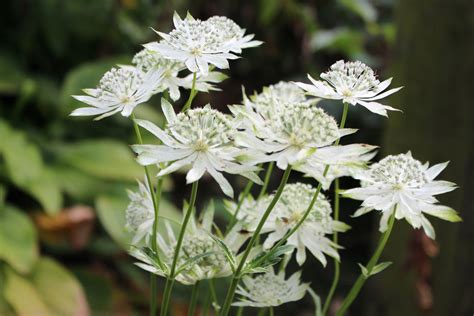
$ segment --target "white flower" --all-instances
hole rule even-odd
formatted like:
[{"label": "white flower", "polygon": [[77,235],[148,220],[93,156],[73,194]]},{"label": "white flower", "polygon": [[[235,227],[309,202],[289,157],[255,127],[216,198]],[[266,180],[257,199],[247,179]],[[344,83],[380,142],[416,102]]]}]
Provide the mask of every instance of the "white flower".
[{"label": "white flower", "polygon": [[[350,228],[346,224],[333,220],[331,216],[332,210],[330,204],[322,193],[319,193],[318,198],[306,219],[296,232],[287,239],[286,244],[294,246],[297,252],[296,259],[300,266],[306,261],[306,248],[325,266],[327,262],[324,253],[334,258],[339,259],[339,255],[336,249],[340,247],[331,241],[326,235],[345,231]],[[264,248],[270,248],[298,223],[306,211],[316,191],[311,185],[299,183],[286,185],[278,203],[280,206],[274,210],[273,215],[266,223],[264,228],[266,232],[271,231],[264,243]]]},{"label": "white flower", "polygon": [[[172,100],[178,100],[181,96],[179,88],[182,87],[188,89],[192,89],[193,73],[184,77],[180,77],[179,74],[187,68],[183,62],[165,58],[158,52],[147,49],[144,49],[136,54],[131,62],[136,65],[136,67],[144,72],[153,71],[161,72],[163,77],[155,92],[158,93],[168,90]],[[202,92],[215,91],[221,90],[213,85],[227,79],[226,75],[216,71],[211,71],[206,75],[199,73],[196,78],[195,89]]]},{"label": "white flower", "polygon": [[341,100],[352,105],[360,104],[372,112],[380,115],[387,116],[387,110],[398,110],[391,107],[374,101],[384,98],[400,90],[401,87],[382,92],[390,85],[392,78],[381,82],[377,79],[374,72],[371,68],[359,61],[353,62],[345,62],[341,60],[331,66],[329,71],[321,74],[321,78],[326,81],[317,81],[309,75],[307,76],[313,84],[295,83],[300,87],[308,92],[308,94],[321,98],[328,99]]},{"label": "white flower", "polygon": [[290,165],[296,165],[304,162],[309,157],[319,148],[325,147],[330,145],[342,136],[355,132],[350,129],[339,129],[337,124],[333,117],[327,114],[321,109],[314,106],[308,103],[289,103],[282,105],[280,109],[276,109],[267,113],[253,110],[247,107],[239,112],[233,107],[234,114],[245,116],[252,126],[236,136],[236,141],[240,145],[263,153],[259,156],[256,154],[248,159],[255,162],[276,161],[277,165],[280,169],[285,169]]},{"label": "white flower", "polygon": [[454,190],[457,186],[453,183],[446,181],[435,181],[434,178],[447,167],[447,163],[442,163],[429,167],[427,163],[423,165],[420,161],[414,159],[409,151],[407,154],[391,155],[372,165],[362,178],[362,187],[345,191],[344,196],[363,201],[362,208],[357,211],[355,216],[359,216],[375,209],[381,211],[380,231],[386,231],[389,219],[396,208],[395,219],[405,219],[415,228],[423,227],[426,234],[434,240],[435,234],[433,227],[424,215],[424,213],[454,222],[461,220],[455,211],[448,207],[439,204],[434,196]]},{"label": "white flower", "polygon": [[209,72],[209,63],[220,69],[225,69],[229,68],[228,60],[239,58],[233,53],[239,53],[242,48],[257,46],[261,43],[257,41],[250,41],[253,36],[244,36],[245,31],[241,29],[232,21],[223,17],[214,17],[204,21],[198,19],[194,19],[189,13],[183,21],[175,11],[173,20],[175,28],[169,34],[157,32],[162,38],[162,41],[145,44],[145,47],[151,50],[159,52],[167,58],[184,62],[187,68],[192,72],[200,72],[205,75]]},{"label": "white flower", "polygon": [[95,89],[83,89],[87,95],[75,96],[72,97],[91,106],[76,109],[69,115],[76,116],[85,116],[100,115],[96,120],[109,116],[119,112],[126,117],[130,116],[136,106],[149,100],[160,83],[162,78],[162,72],[151,71],[146,73],[131,67],[126,67],[122,68],[113,68],[105,74],[100,81],[99,86]]},{"label": "white flower", "polygon": [[129,191],[128,195],[130,202],[126,210],[126,229],[131,232],[135,233],[131,244],[136,244],[144,238],[145,238],[147,242],[152,234],[152,229],[154,221],[154,208],[151,193],[148,185],[138,181],[139,188],[138,192]]},{"label": "white flower", "polygon": [[158,53],[147,49],[144,49],[136,54],[131,62],[139,69],[144,72],[153,71],[160,71],[164,74],[160,84],[155,92],[158,93],[168,90],[172,100],[178,100],[180,97],[179,87],[183,87],[183,79],[178,77],[179,72],[186,69],[184,63],[164,58],[163,56]]},{"label": "white flower", "polygon": [[[325,190],[329,189],[331,184],[334,179],[346,176],[349,176],[359,180],[359,175],[367,169],[367,164],[376,154],[376,146],[374,146],[363,144],[353,144],[347,145],[331,146],[319,149],[305,161],[305,163],[298,165],[295,169],[303,173],[307,176],[315,179],[322,184],[322,188]],[[325,176],[324,174],[325,170],[328,165],[330,166]]]},{"label": "white flower", "polygon": [[242,278],[243,286],[239,285],[237,288],[236,293],[242,296],[241,300],[231,305],[238,306],[265,307],[278,306],[290,302],[297,301],[303,298],[309,287],[309,283],[301,283],[300,279],[301,275],[301,271],[295,273],[285,281],[284,271],[276,275],[272,267],[268,272],[252,277],[247,275]]},{"label": "white flower", "polygon": [[[200,280],[230,276],[233,273],[223,249],[211,236],[213,226],[214,208],[211,204],[203,213],[201,220],[197,222],[192,216],[186,230],[177,264],[177,271],[182,270],[176,277],[177,281],[183,284],[193,284]],[[162,266],[153,263],[153,261],[142,252],[136,249],[131,250],[131,255],[140,260],[136,265],[147,271],[162,276],[168,276],[173,259],[177,242],[177,238],[169,222],[165,220],[166,234],[161,233],[157,236],[157,240],[159,249],[159,256]],[[233,229],[229,233],[222,241],[232,251],[236,253],[247,237],[240,237],[237,229]]]},{"label": "white flower", "polygon": [[176,115],[171,104],[162,98],[162,108],[168,124],[165,131],[148,121],[142,120],[136,120],[137,124],[149,131],[162,141],[164,145],[136,145],[132,147],[138,155],[138,162],[143,165],[166,163],[171,163],[159,172],[158,176],[166,175],[186,166],[192,166],[186,176],[187,184],[197,181],[207,172],[216,180],[225,194],[232,197],[233,190],[230,184],[221,173],[224,172],[242,175],[257,183],[261,183],[260,179],[252,172],[259,169],[255,166],[243,165],[237,162],[237,158],[241,153],[241,149],[235,146],[233,139],[234,130],[230,122],[225,115],[213,109],[208,105],[203,108],[193,109]]}]

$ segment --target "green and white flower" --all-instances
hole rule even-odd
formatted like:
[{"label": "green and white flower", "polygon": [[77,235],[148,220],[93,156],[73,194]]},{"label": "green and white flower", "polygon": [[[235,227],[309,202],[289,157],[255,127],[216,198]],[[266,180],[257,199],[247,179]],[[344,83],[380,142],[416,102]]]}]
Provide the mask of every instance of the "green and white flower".
[{"label": "green and white flower", "polygon": [[154,42],[145,44],[146,48],[160,53],[166,58],[183,62],[190,71],[194,73],[201,72],[204,76],[209,72],[209,63],[220,69],[225,69],[229,68],[228,60],[236,59],[239,57],[234,53],[240,53],[242,48],[255,47],[262,43],[258,41],[252,41],[253,35],[248,36],[244,36],[245,30],[242,29],[230,19],[223,17],[213,17],[205,21],[193,18],[189,13],[183,21],[175,11],[173,19],[175,28],[169,34],[158,32],[156,33],[163,39],[159,42]]},{"label": "green and white flower", "polygon": [[434,196],[454,190],[456,186],[453,182],[434,180],[446,167],[448,163],[442,163],[429,167],[428,163],[424,164],[413,158],[410,153],[388,156],[372,166],[361,177],[361,187],[344,191],[344,196],[363,201],[362,206],[353,216],[359,216],[375,209],[381,211],[380,232],[387,231],[388,221],[396,208],[395,219],[405,219],[415,228],[422,227],[427,235],[433,239],[435,238],[435,232],[431,224],[424,214],[430,215],[454,222],[462,220],[454,210],[446,206],[440,205]]},{"label": "green and white flower", "polygon": [[[334,258],[339,259],[339,255],[337,251],[340,247],[325,236],[338,232],[343,232],[348,230],[349,226],[341,222],[333,220],[331,216],[332,209],[330,204],[322,193],[319,193],[318,198],[306,219],[296,232],[290,236],[286,243],[295,247],[296,251],[296,260],[300,266],[306,261],[306,248],[325,266],[327,262],[324,253]],[[270,232],[264,243],[264,248],[269,249],[300,221],[307,209],[316,191],[311,185],[300,183],[286,185],[278,203],[280,206],[274,210],[273,215],[265,224],[265,232]]]},{"label": "green and white flower", "polygon": [[236,139],[237,143],[254,151],[253,155],[248,159],[256,163],[275,161],[280,169],[285,169],[290,165],[294,166],[305,162],[317,149],[329,146],[341,137],[354,132],[352,129],[339,129],[335,119],[320,109],[308,103],[289,103],[271,111],[262,111],[249,108],[241,109],[233,108],[234,115],[240,115],[247,119],[251,127],[246,126],[244,131],[237,134]]},{"label": "green and white flower", "polygon": [[134,236],[132,240],[132,244],[138,244],[144,237],[147,243],[152,233],[152,229],[154,221],[154,208],[151,193],[148,185],[139,181],[138,184],[139,188],[138,192],[129,191],[128,195],[130,202],[126,210],[126,224],[125,228],[129,231],[134,233]]},{"label": "green and white flower", "polygon": [[234,302],[232,305],[237,306],[266,307],[272,307],[281,305],[290,302],[298,301],[304,297],[309,287],[309,283],[301,283],[301,271],[295,273],[286,280],[284,272],[277,273],[276,275],[272,267],[268,272],[252,277],[247,275],[242,278],[243,285],[239,285],[237,288],[236,293],[242,296],[239,302]]},{"label": "green and white flower", "polygon": [[[306,176],[311,177],[315,179],[322,184],[322,188],[327,191],[334,179],[347,176],[359,179],[360,175],[368,168],[367,165],[370,160],[376,155],[376,146],[374,146],[363,144],[350,144],[352,145],[336,146],[332,146],[319,149],[304,162],[306,163],[296,166],[296,169],[301,172],[305,173]],[[330,167],[324,176],[324,172],[329,164]]]},{"label": "green and white flower", "polygon": [[[186,231],[177,264],[177,271],[181,271],[176,276],[176,280],[181,283],[188,285],[193,284],[200,280],[230,276],[233,272],[223,249],[212,236],[214,209],[212,205],[204,211],[201,219],[197,222],[192,216]],[[177,242],[177,238],[169,221],[165,220],[166,232],[158,235],[157,240],[159,251],[160,264],[153,260],[142,251],[135,248],[130,251],[131,255],[140,260],[135,264],[145,270],[167,278],[172,262]],[[230,251],[235,254],[242,245],[246,238],[238,232],[239,228],[237,227],[230,231],[222,241]]]},{"label": "green and white flower", "polygon": [[257,183],[261,183],[260,179],[254,173],[258,168],[254,166],[240,164],[237,160],[242,151],[233,141],[235,131],[226,115],[212,109],[208,105],[203,108],[192,109],[183,113],[176,115],[170,103],[162,98],[162,109],[167,121],[167,128],[163,130],[149,121],[141,120],[136,120],[137,124],[150,132],[162,141],[164,145],[134,145],[133,149],[138,155],[138,162],[143,165],[170,163],[167,167],[160,170],[158,176],[169,174],[186,166],[191,167],[186,176],[187,183],[192,183],[198,180],[207,172],[216,180],[225,194],[232,197],[233,193],[232,187],[222,174],[222,172],[242,175]]},{"label": "green and white flower", "polygon": [[330,70],[320,75],[324,81],[319,81],[314,79],[308,73],[308,77],[312,84],[300,83],[295,83],[309,94],[319,98],[338,100],[354,105],[360,104],[372,112],[380,115],[387,116],[387,110],[393,111],[397,109],[374,101],[384,98],[400,90],[401,87],[382,92],[391,84],[392,77],[380,83],[372,69],[360,61],[352,62],[346,62],[340,59],[330,67]]},{"label": "green and white flower", "polygon": [[149,100],[161,83],[163,75],[163,71],[150,71],[145,73],[133,67],[124,67],[120,68],[113,68],[105,74],[100,81],[99,86],[94,89],[84,89],[86,95],[74,96],[72,97],[90,106],[76,109],[69,115],[74,116],[89,116],[100,115],[95,119],[98,120],[107,117],[119,112],[126,117],[130,116],[136,106]]}]

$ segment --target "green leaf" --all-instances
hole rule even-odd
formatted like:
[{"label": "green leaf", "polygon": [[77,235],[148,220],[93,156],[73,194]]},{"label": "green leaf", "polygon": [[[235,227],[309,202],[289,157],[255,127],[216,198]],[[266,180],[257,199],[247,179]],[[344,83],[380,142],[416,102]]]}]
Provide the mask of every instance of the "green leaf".
[{"label": "green leaf", "polygon": [[391,262],[383,262],[378,264],[372,269],[370,276],[377,274],[381,272],[387,268],[393,263]]},{"label": "green leaf", "polygon": [[42,299],[53,313],[52,315],[64,316],[85,314],[88,310],[88,306],[84,292],[80,284],[72,274],[62,266],[50,258],[42,257],[35,267],[32,277],[32,281]]},{"label": "green leaf", "polygon": [[342,4],[348,9],[362,18],[365,22],[369,23],[370,22],[375,22],[377,18],[377,12],[373,5],[368,1],[370,0],[339,0],[341,4]]},{"label": "green leaf", "polygon": [[62,146],[58,151],[59,158],[61,163],[75,168],[90,175],[100,178],[110,180],[115,180],[132,181],[141,178],[143,173],[143,167],[134,161],[134,156],[129,148],[122,143],[114,140],[88,140]]},{"label": "green leaf", "polygon": [[186,260],[183,264],[178,267],[175,273],[175,277],[184,271],[185,271],[189,269],[195,264],[199,261],[205,258],[215,254],[215,252],[207,252],[195,256]]},{"label": "green leaf", "polygon": [[0,212],[0,258],[4,260],[12,266],[16,270],[21,273],[27,273],[32,269],[38,258],[38,251],[36,230],[28,217],[16,209],[10,206],[5,206],[2,212]]},{"label": "green leaf", "polygon": [[53,171],[48,168],[44,168],[40,176],[36,179],[32,181],[23,188],[27,191],[39,201],[47,213],[53,215],[59,213],[60,210],[63,203],[63,197],[58,183],[56,180],[56,176]]},{"label": "green leaf", "polygon": [[0,186],[0,213],[3,208],[5,204],[5,200],[7,191],[5,186],[1,185]]},{"label": "green leaf", "polygon": [[364,277],[367,278],[370,276],[369,273],[368,269],[364,266],[362,264],[358,263],[359,266]]},{"label": "green leaf", "polygon": [[4,294],[7,301],[13,308],[18,316],[39,315],[43,315],[54,316],[51,310],[42,299],[32,283],[25,278],[17,274],[12,269],[6,268],[6,282],[4,290]]},{"label": "green leaf", "polygon": [[210,233],[209,234],[209,235],[222,249],[233,272],[235,272],[237,266],[236,261],[236,259],[233,253],[230,249],[225,243],[224,241]]},{"label": "green leaf", "polygon": [[[281,261],[281,256],[294,250],[294,246],[290,245],[283,245],[268,251],[264,251],[260,253],[251,260],[247,265],[245,270],[250,269],[261,268],[265,268],[273,265]],[[245,273],[249,273],[247,270]]]},{"label": "green leaf", "polygon": [[7,300],[17,313],[19,315],[38,315],[59,316],[80,315],[87,314],[89,310],[85,295],[80,284],[70,272],[53,260],[48,258],[41,258],[28,278],[19,275],[10,269],[6,269],[6,284],[4,292]]},{"label": "green leaf", "polygon": [[14,60],[5,56],[0,55],[0,93],[5,94],[13,94],[17,92],[20,88],[25,77],[23,73],[19,69],[21,68],[17,65],[16,65]]}]

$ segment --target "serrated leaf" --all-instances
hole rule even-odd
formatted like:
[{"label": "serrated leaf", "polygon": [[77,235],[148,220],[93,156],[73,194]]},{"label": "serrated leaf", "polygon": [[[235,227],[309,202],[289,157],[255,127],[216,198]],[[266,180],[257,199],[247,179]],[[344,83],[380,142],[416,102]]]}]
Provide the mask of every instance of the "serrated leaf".
[{"label": "serrated leaf", "polygon": [[0,213],[0,258],[4,260],[9,264],[17,271],[21,273],[28,273],[34,266],[38,258],[38,250],[36,230],[30,219],[24,214],[18,210],[10,206],[5,206],[3,210]]},{"label": "serrated leaf", "polygon": [[185,271],[191,268],[194,264],[203,259],[210,256],[215,254],[215,252],[207,252],[195,256],[186,260],[181,266],[179,266],[175,273],[175,277],[184,271]]},{"label": "serrated leaf", "polygon": [[381,272],[387,268],[393,263],[391,262],[384,262],[377,264],[372,270],[370,274],[371,276],[377,274]]},{"label": "serrated leaf", "polygon": [[227,245],[226,245],[224,241],[223,241],[219,238],[211,234],[208,235],[222,248],[222,249],[233,272],[235,273],[236,265],[236,259],[233,253]]}]

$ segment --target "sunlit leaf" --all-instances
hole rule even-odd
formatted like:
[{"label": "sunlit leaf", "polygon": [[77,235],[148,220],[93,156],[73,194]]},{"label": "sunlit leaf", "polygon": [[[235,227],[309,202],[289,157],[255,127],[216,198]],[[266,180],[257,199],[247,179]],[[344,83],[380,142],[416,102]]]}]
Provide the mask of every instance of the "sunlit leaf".
[{"label": "sunlit leaf", "polygon": [[4,260],[12,266],[16,270],[22,273],[27,273],[32,269],[38,258],[38,254],[37,237],[35,229],[30,219],[24,214],[18,210],[10,206],[5,206],[0,212],[0,258]]}]

